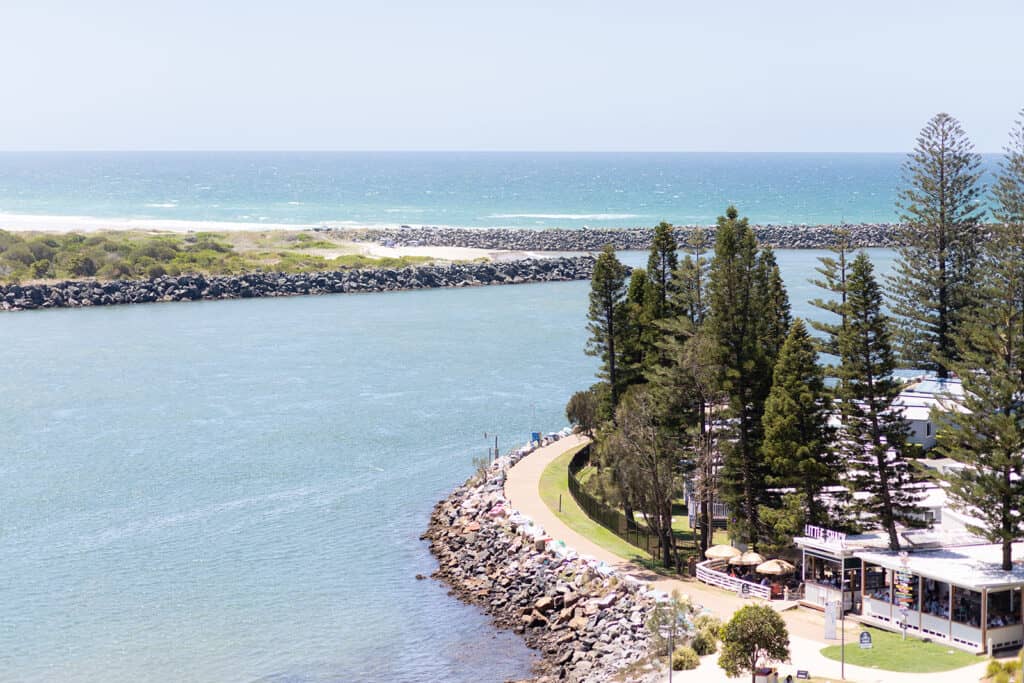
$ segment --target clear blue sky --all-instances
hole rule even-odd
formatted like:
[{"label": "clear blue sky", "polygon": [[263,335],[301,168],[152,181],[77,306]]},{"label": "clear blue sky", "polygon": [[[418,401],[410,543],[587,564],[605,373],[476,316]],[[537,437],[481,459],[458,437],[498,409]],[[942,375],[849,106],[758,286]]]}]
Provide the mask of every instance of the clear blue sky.
[{"label": "clear blue sky", "polygon": [[784,0],[584,2],[579,0],[466,1],[188,0],[1,0],[0,5],[0,149],[661,150],[734,151],[907,151],[926,118],[943,109],[960,118],[980,151],[999,151],[1024,100],[1024,0],[789,2]]}]

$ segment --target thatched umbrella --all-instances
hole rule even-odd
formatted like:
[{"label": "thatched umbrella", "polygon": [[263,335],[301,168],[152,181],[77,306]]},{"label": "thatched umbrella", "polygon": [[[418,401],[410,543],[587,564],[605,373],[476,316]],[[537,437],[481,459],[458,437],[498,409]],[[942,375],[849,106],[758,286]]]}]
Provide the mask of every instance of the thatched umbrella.
[{"label": "thatched umbrella", "polygon": [[746,566],[753,566],[761,564],[765,562],[765,558],[757,552],[752,551],[748,551],[733,557],[728,560],[729,565]]},{"label": "thatched umbrella", "polygon": [[782,559],[773,559],[757,565],[755,572],[767,575],[785,575],[793,573],[796,570],[794,565]]},{"label": "thatched umbrella", "polygon": [[741,554],[740,550],[732,546],[721,544],[712,546],[705,551],[705,557],[708,559],[723,559],[728,560]]}]

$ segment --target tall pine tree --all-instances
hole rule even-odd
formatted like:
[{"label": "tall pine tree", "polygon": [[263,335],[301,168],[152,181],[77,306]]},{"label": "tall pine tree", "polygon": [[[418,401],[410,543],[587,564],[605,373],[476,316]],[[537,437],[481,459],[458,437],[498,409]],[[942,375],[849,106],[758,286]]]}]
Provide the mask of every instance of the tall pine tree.
[{"label": "tall pine tree", "polygon": [[873,273],[873,267],[866,253],[861,251],[852,263],[847,284],[847,325],[839,333],[840,364],[838,372],[841,383],[839,391],[842,420],[839,443],[847,464],[850,486],[860,495],[855,506],[862,522],[879,527],[888,534],[891,549],[898,550],[900,545],[896,525],[900,523],[910,526],[918,524],[913,516],[917,512],[920,495],[916,486],[919,478],[907,456],[907,423],[893,404],[902,387],[892,374],[896,366],[891,342],[890,319],[882,312],[883,296]]},{"label": "tall pine tree", "polygon": [[623,310],[622,338],[620,344],[620,359],[619,374],[620,395],[627,387],[646,381],[645,372],[651,351],[653,330],[650,301],[653,295],[651,283],[645,270],[641,268],[634,268],[629,278],[627,292]]},{"label": "tall pine tree", "polygon": [[664,221],[654,228],[654,234],[649,254],[647,269],[648,278],[651,284],[652,295],[650,299],[651,315],[652,319],[664,319],[672,316],[670,296],[673,274],[678,265],[678,246],[672,225]]},{"label": "tall pine tree", "polygon": [[820,265],[815,270],[821,275],[821,279],[810,280],[812,284],[827,291],[833,298],[826,300],[817,297],[809,303],[815,307],[833,316],[833,320],[809,320],[811,327],[823,335],[824,339],[819,344],[820,352],[839,357],[838,338],[839,332],[845,325],[846,281],[851,256],[850,235],[849,230],[837,229],[835,236],[835,242],[830,249],[834,255],[819,257]]},{"label": "tall pine tree", "polygon": [[622,388],[622,379],[619,372],[620,348],[625,326],[625,302],[627,269],[618,259],[611,244],[605,246],[595,261],[589,297],[588,330],[591,335],[587,342],[586,353],[600,358],[602,362],[599,376],[609,382],[612,412],[617,407]]},{"label": "tall pine tree", "polygon": [[684,245],[687,253],[674,272],[672,282],[671,305],[674,312],[685,317],[695,326],[701,325],[707,314],[707,286],[708,260],[705,255],[709,247],[707,232],[698,227],[688,237]]},{"label": "tall pine tree", "polygon": [[966,465],[962,469],[950,470],[944,477],[953,502],[981,523],[971,529],[1002,547],[1002,570],[1012,570],[1012,543],[1024,537],[1024,520],[1019,511],[1024,508],[1024,110],[1011,136],[994,190],[996,224],[990,240],[984,246],[985,257],[980,272],[979,294],[985,305],[974,307],[964,320],[956,340],[959,360],[952,362],[950,367],[962,378],[964,393],[962,404],[965,411],[954,410],[933,417],[939,425],[937,452]]},{"label": "tall pine tree", "polygon": [[[763,532],[759,516],[760,507],[767,501],[766,468],[761,451],[762,429],[761,419],[770,385],[775,352],[782,342],[776,335],[785,333],[783,319],[788,323],[788,305],[771,253],[758,256],[756,239],[747,219],[740,219],[736,209],[730,206],[725,216],[718,218],[715,254],[710,266],[708,292],[710,313],[706,322],[708,334],[713,341],[721,370],[720,388],[728,396],[729,414],[732,419],[730,438],[723,441],[722,495],[730,505],[732,528],[737,536],[756,544]],[[775,310],[765,310],[770,304]]]},{"label": "tall pine tree", "polygon": [[794,525],[776,529],[778,536],[791,539],[807,523],[822,526],[835,526],[823,500],[823,491],[840,483],[841,462],[833,446],[835,430],[828,425],[832,407],[830,393],[825,386],[823,369],[817,363],[815,345],[802,320],[797,319],[792,325],[774,369],[772,387],[765,405],[763,452],[770,471],[768,483],[774,487],[794,490],[801,497],[796,507],[802,512]]},{"label": "tall pine tree", "polygon": [[903,362],[913,367],[936,371],[940,377],[949,377],[948,363],[957,357],[954,341],[965,311],[972,303],[971,296],[982,233],[981,223],[984,212],[981,201],[981,158],[956,119],[941,112],[931,119],[920,133],[915,149],[904,165],[905,187],[900,194],[898,205],[904,225],[900,232],[899,258],[890,285],[893,296],[893,310],[900,321],[900,349]]},{"label": "tall pine tree", "polygon": [[[765,247],[758,256],[757,267],[757,289],[761,314],[760,331],[761,342],[771,365],[774,366],[775,361],[787,337],[791,319],[789,300],[773,250],[769,247]],[[770,371],[768,380],[770,388]],[[767,386],[765,392],[769,391]]]}]

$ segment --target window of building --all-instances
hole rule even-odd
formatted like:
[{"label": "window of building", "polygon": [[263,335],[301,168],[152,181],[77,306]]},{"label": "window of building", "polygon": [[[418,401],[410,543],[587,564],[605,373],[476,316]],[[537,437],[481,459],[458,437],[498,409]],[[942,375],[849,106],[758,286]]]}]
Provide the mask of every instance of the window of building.
[{"label": "window of building", "polygon": [[988,593],[988,626],[992,628],[1015,625],[1021,623],[1021,589],[1016,589]]}]

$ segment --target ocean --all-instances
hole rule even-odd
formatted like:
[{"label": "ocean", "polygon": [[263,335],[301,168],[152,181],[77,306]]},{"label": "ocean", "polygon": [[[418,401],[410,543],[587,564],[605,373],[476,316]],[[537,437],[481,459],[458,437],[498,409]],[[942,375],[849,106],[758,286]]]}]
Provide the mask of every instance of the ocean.
[{"label": "ocean", "polygon": [[[530,431],[560,429],[568,396],[594,382],[595,359],[584,355],[587,282],[570,282],[467,289],[38,311],[0,315],[0,345],[6,360],[0,378],[0,474],[5,484],[0,503],[0,681],[441,681],[472,683],[527,676],[533,656],[514,635],[496,631],[480,612],[455,600],[437,581],[415,579],[436,567],[420,537],[433,504],[466,478],[497,433],[503,450],[526,440]],[[64,215],[101,215],[86,199],[106,194],[110,216],[132,216],[129,206],[159,196],[186,206],[185,181],[163,177],[172,161],[123,169],[107,157],[109,184],[71,164],[62,180],[27,182],[32,173],[56,174],[62,155],[33,155],[22,170],[3,154],[3,209]],[[808,283],[821,251],[778,251],[778,258],[797,316],[815,316],[807,300],[819,295]],[[175,154],[173,163],[193,167],[189,181],[226,189],[237,161]],[[269,181],[263,198],[297,196],[294,221],[309,220],[324,200]],[[552,199],[551,214],[590,214],[600,201],[558,203]],[[459,194],[430,208],[470,218],[486,212],[464,207]],[[601,211],[646,215],[647,210],[610,196]],[[891,269],[892,251],[870,250],[881,274]],[[31,188],[12,206],[11,175]],[[533,199],[527,209],[493,208],[490,213],[541,213]],[[253,211],[254,198],[238,197],[234,212]],[[869,202],[849,215],[865,221],[874,210]],[[200,215],[240,219],[223,206]],[[645,262],[643,253],[622,255],[633,266]],[[387,157],[382,176],[402,165]],[[624,187],[646,183],[623,176]],[[473,164],[460,174],[473,178]],[[733,187],[712,194],[735,195]]]},{"label": "ocean", "polygon": [[[647,227],[664,220],[680,225],[710,224],[732,203],[755,223],[798,224],[893,221],[904,154],[496,153],[81,153],[0,153],[0,226],[35,226],[41,217],[91,217],[110,220],[176,221],[260,224],[355,226],[435,225],[477,227]],[[984,165],[994,169],[997,157],[988,156]]]}]

